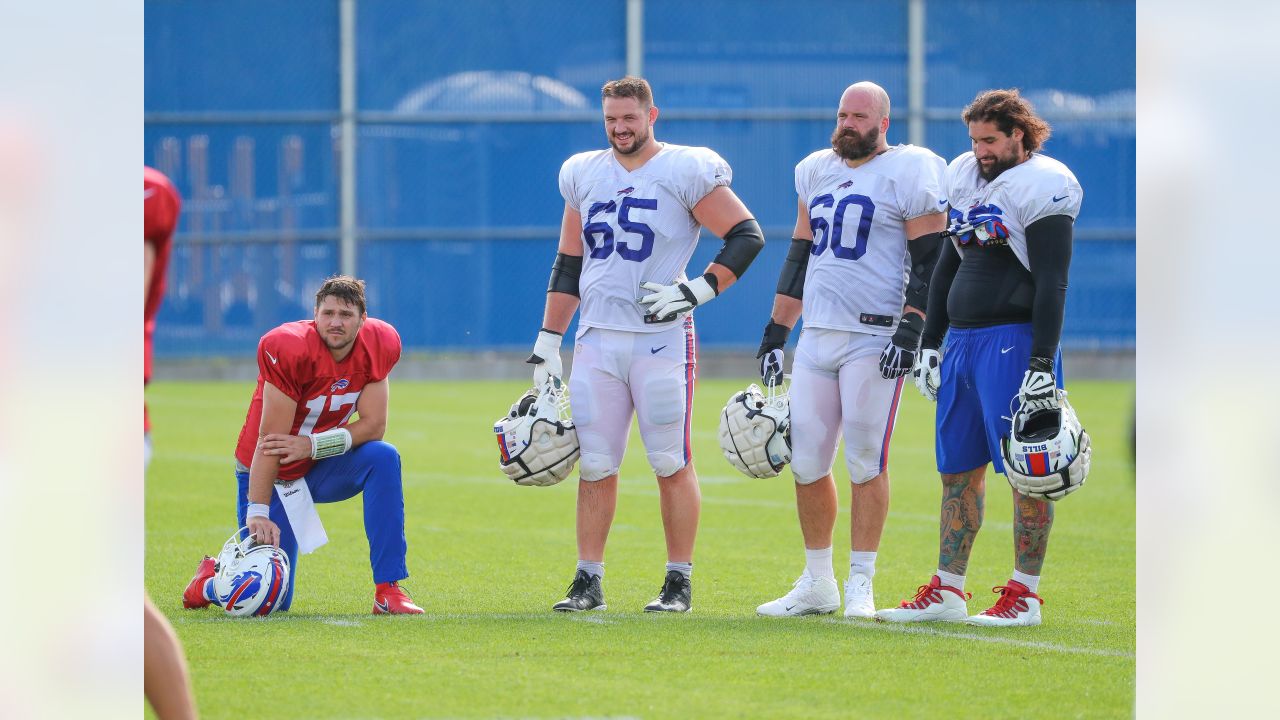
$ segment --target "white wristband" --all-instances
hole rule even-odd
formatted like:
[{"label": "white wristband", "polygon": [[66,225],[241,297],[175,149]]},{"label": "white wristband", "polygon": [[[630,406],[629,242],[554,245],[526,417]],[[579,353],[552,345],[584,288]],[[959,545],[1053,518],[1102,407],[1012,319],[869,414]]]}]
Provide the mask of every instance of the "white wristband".
[{"label": "white wristband", "polygon": [[687,282],[686,285],[695,297],[699,305],[704,304],[717,297],[717,292],[706,279],[705,276],[700,276]]},{"label": "white wristband", "polygon": [[553,353],[558,353],[560,349],[564,335],[545,330],[540,330],[535,343],[533,354],[545,360],[549,359]]},{"label": "white wristband", "polygon": [[249,502],[246,513],[246,518],[259,517],[269,518],[269,514],[270,506],[266,504]]},{"label": "white wristband", "polygon": [[309,435],[312,449],[312,459],[318,460],[341,455],[349,451],[352,445],[352,438],[347,428],[337,428],[319,433]]}]

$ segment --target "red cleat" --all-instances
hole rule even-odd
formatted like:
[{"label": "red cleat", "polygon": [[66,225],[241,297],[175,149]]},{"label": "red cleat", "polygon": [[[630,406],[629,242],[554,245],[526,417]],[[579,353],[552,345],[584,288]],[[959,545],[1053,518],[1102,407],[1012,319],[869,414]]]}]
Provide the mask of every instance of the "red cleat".
[{"label": "red cleat", "polygon": [[1021,583],[1011,579],[1006,585],[993,588],[993,592],[999,594],[1000,598],[995,605],[979,614],[968,618],[967,623],[974,625],[999,627],[1020,626],[1033,626],[1041,624],[1042,619],[1040,609],[1044,601],[1026,586]]},{"label": "red cleat", "polygon": [[373,614],[423,614],[424,610],[415,604],[404,589],[399,586],[397,582],[376,584]]},{"label": "red cleat", "polygon": [[206,599],[203,592],[206,582],[216,574],[216,561],[211,557],[205,556],[198,566],[195,575],[183,592],[183,606],[187,609],[196,609],[205,608],[212,602]]}]

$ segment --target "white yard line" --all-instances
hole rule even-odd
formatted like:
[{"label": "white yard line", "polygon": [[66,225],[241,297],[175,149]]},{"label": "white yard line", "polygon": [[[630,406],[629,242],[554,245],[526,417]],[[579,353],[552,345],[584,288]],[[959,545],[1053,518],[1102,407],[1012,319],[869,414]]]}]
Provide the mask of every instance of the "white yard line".
[{"label": "white yard line", "polygon": [[940,637],[1049,651],[1053,652],[1127,658],[1135,658],[1134,653],[1129,651],[1099,648],[1079,647],[1044,641],[1025,640],[1002,635],[949,631],[935,625],[886,623],[861,621],[849,621],[841,619],[829,619],[824,622],[843,624],[856,624],[859,630],[872,630],[902,634]]}]

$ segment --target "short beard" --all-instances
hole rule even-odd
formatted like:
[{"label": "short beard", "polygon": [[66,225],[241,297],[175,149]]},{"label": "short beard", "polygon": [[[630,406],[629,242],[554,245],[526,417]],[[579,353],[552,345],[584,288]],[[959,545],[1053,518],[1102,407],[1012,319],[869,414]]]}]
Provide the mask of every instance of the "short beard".
[{"label": "short beard", "polygon": [[979,174],[982,179],[988,182],[992,181],[1005,171],[1014,167],[1020,162],[1018,156],[1014,156],[1005,158],[997,157],[987,170],[979,163]]},{"label": "short beard", "polygon": [[864,158],[876,152],[880,134],[879,127],[874,127],[864,135],[850,129],[836,128],[831,137],[831,143],[834,151],[842,158],[846,160],[856,160]]},{"label": "short beard", "polygon": [[615,143],[612,136],[609,136],[609,142],[614,151],[622,155],[632,155],[637,153],[645,147],[652,136],[647,130],[643,135],[639,133],[635,133],[631,150],[624,150]]}]

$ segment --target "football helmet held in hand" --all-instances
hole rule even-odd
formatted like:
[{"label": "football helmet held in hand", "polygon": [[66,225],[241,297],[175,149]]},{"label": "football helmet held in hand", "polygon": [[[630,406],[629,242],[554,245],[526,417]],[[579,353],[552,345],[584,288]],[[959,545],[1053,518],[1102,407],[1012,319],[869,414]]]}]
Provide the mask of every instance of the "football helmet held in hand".
[{"label": "football helmet held in hand", "polygon": [[241,528],[226,541],[216,561],[213,590],[218,602],[228,614],[235,616],[266,616],[275,611],[287,593],[291,579],[288,556],[280,549],[268,544],[255,544],[252,534],[241,541]]},{"label": "football helmet held in hand", "polygon": [[547,486],[559,483],[570,475],[580,455],[580,448],[576,431],[571,419],[568,397],[558,377],[552,377],[540,388],[531,388],[512,406],[507,416],[495,422],[494,429],[500,452],[500,468],[515,484],[529,486]]},{"label": "football helmet held in hand", "polygon": [[1080,488],[1087,478],[1091,461],[1091,441],[1066,398],[1066,391],[1057,390],[1057,407],[1046,409],[1033,409],[1024,404],[1020,406],[1012,419],[1010,436],[1001,439],[1001,452],[1007,478],[1013,488],[1026,496],[1042,500],[1056,501]]},{"label": "football helmet held in hand", "polygon": [[791,459],[791,449],[788,387],[774,385],[764,391],[754,383],[730,397],[721,415],[718,436],[722,452],[731,464],[749,477],[760,478],[776,477]]}]

